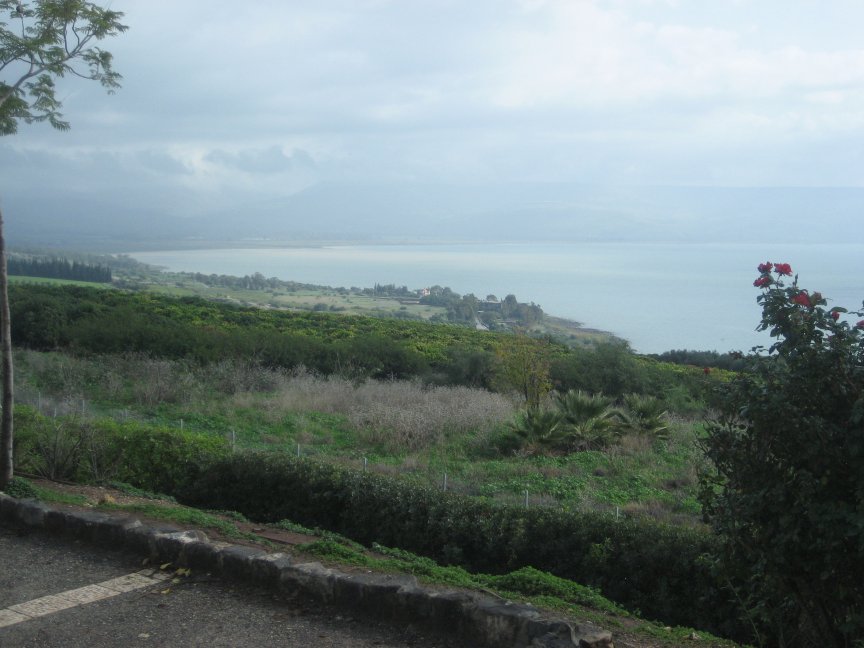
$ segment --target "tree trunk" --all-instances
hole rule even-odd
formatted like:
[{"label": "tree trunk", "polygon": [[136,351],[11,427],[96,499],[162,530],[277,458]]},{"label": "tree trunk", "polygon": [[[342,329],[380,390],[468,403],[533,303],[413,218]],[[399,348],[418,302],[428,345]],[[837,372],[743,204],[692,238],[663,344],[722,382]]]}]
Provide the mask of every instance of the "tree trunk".
[{"label": "tree trunk", "polygon": [[8,283],[6,249],[3,231],[3,222],[2,211],[0,211],[0,355],[2,355],[2,414],[0,414],[0,490],[5,490],[13,476],[13,365],[11,335],[10,311],[8,295]]}]

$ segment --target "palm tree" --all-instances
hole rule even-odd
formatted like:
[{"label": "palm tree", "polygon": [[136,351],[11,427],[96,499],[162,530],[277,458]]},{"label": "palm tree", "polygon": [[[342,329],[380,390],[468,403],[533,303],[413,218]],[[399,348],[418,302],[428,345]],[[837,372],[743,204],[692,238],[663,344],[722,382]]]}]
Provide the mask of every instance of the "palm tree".
[{"label": "palm tree", "polygon": [[600,394],[593,395],[582,391],[571,390],[558,396],[556,400],[559,413],[564,424],[560,441],[567,449],[580,450],[598,449],[607,446],[618,433],[622,419],[622,412],[613,406],[613,400]]},{"label": "palm tree", "polygon": [[529,407],[518,414],[514,422],[509,425],[510,429],[520,437],[522,450],[530,454],[538,452],[554,443],[562,423],[559,412],[544,410],[538,407]]},{"label": "palm tree", "polygon": [[660,401],[655,397],[633,393],[625,396],[624,401],[626,420],[626,427],[638,434],[661,440],[667,439],[669,428],[667,417],[667,412]]}]

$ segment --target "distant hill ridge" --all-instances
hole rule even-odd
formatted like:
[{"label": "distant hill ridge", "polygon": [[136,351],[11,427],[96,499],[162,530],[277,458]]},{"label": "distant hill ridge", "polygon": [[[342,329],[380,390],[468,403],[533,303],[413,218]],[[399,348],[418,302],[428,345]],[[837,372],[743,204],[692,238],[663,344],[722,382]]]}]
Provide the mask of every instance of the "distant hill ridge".
[{"label": "distant hill ridge", "polygon": [[419,184],[366,185],[320,184],[280,200],[238,204],[192,216],[173,214],[157,206],[111,204],[107,198],[57,190],[19,202],[11,198],[3,205],[11,245],[71,245],[105,249],[132,249],[130,245],[149,247],[181,243],[189,246],[247,240],[380,242],[390,240],[423,242],[444,241],[675,241],[712,242],[771,241],[779,243],[844,243],[864,210],[864,188],[589,187],[557,184],[466,186]]}]

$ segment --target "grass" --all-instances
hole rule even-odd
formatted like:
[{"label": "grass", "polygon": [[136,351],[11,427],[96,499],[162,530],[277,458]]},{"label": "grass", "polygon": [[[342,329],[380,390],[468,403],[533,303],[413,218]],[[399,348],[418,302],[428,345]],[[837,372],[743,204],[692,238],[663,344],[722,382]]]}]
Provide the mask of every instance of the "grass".
[{"label": "grass", "polygon": [[181,274],[168,273],[151,277],[155,280],[147,285],[148,291],[177,296],[196,296],[214,299],[221,299],[256,307],[301,310],[320,310],[358,315],[393,316],[398,312],[400,317],[429,320],[433,318],[446,316],[446,308],[415,304],[404,304],[396,298],[378,297],[326,288],[289,290],[282,288],[260,290],[232,288],[224,286],[208,286]]},{"label": "grass", "polygon": [[[413,574],[422,583],[481,591],[503,599],[514,600],[583,620],[591,621],[610,629],[623,629],[634,634],[652,637],[667,646],[680,646],[682,641],[690,641],[695,631],[691,628],[665,626],[640,619],[604,597],[596,590],[533,568],[527,567],[502,575],[471,573],[458,566],[443,566],[430,559],[399,549],[394,549],[375,544],[371,552],[341,542],[337,539],[323,539],[297,546],[298,550],[332,563],[361,567],[380,572]],[[734,647],[738,644],[698,632],[702,645]]]},{"label": "grass", "polygon": [[359,469],[366,468],[423,484],[441,486],[445,472],[449,489],[486,499],[522,504],[527,490],[529,506],[548,505],[567,509],[608,511],[610,515],[648,516],[673,523],[698,524],[696,466],[701,458],[697,442],[703,428],[690,420],[671,420],[668,438],[655,440],[633,435],[624,437],[612,448],[554,456],[519,454],[507,426],[517,411],[514,401],[499,394],[463,387],[429,387],[412,381],[356,382],[338,377],[318,377],[302,371],[287,373],[239,363],[222,363],[203,368],[188,364],[136,356],[87,358],[57,354],[17,351],[18,402],[38,406],[45,415],[74,413],[126,420],[219,436],[242,448],[305,454]]},{"label": "grass", "polygon": [[98,505],[99,509],[122,511],[128,513],[137,513],[145,517],[169,521],[180,525],[189,526],[205,530],[212,529],[229,538],[250,540],[267,544],[265,539],[253,533],[241,531],[234,522],[224,519],[218,514],[176,505],[141,503],[127,503],[103,502]]},{"label": "grass", "polygon": [[110,482],[111,487],[125,494],[137,497],[159,501],[174,503],[176,504],[176,499],[169,495],[161,494],[138,488],[132,485],[126,483],[115,481]]},{"label": "grass", "polygon": [[[515,600],[585,621],[591,621],[611,629],[660,640],[660,645],[675,646],[688,639],[695,632],[689,628],[671,628],[645,621],[604,597],[596,590],[530,567],[499,575],[472,573],[460,567],[441,565],[430,559],[399,549],[373,544],[371,550],[338,534],[319,529],[311,529],[287,520],[271,526],[319,538],[312,542],[296,545],[297,552],[340,566],[360,567],[377,572],[412,574],[422,583],[480,591],[502,599]],[[256,534],[242,531],[236,525],[236,521],[245,521],[244,516],[230,512],[209,512],[176,505],[167,497],[119,484],[121,492],[163,501],[163,503],[128,503],[100,502],[96,509],[138,514],[145,517],[203,530],[215,530],[227,538],[250,541],[272,549],[273,543]],[[28,483],[41,501],[52,503],[86,506],[93,505],[87,497]],[[703,645],[735,647],[734,643],[718,639],[704,633],[699,633]]]},{"label": "grass", "polygon": [[113,287],[111,284],[61,279],[10,275],[8,278],[10,283],[35,284],[60,285],[80,286],[94,288],[102,288],[109,289]]},{"label": "grass", "polygon": [[46,502],[65,505],[80,506],[84,506],[89,504],[88,498],[82,495],[72,494],[43,487],[33,484],[32,487],[38,499]]}]

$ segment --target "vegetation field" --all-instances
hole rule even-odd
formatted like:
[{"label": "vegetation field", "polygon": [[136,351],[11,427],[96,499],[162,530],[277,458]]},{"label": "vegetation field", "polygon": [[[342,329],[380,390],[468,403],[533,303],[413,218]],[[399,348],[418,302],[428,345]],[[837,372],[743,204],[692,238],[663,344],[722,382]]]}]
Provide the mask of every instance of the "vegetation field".
[{"label": "vegetation field", "polygon": [[160,360],[139,356],[76,357],[59,353],[18,351],[18,400],[55,419],[58,431],[81,418],[106,418],[215,436],[238,449],[255,449],[309,456],[494,501],[524,504],[530,505],[606,511],[617,516],[644,516],[697,525],[699,509],[695,496],[701,425],[684,416],[670,416],[664,438],[653,438],[634,432],[624,433],[608,447],[573,453],[528,451],[513,429],[521,404],[517,396],[464,386],[427,386],[417,380],[358,381],[338,376],[317,376],[301,369],[289,372],[263,368],[241,362],[224,362],[204,368],[176,360]]},{"label": "vegetation field", "polygon": [[[209,290],[230,285],[235,297],[186,295],[181,284],[155,291],[126,279],[116,290],[16,281],[10,290],[17,385],[15,462],[19,469],[51,479],[126,484],[206,508],[239,512],[253,520],[318,526],[364,543],[395,547],[475,573],[510,574],[531,567],[596,589],[618,604],[669,624],[694,626],[732,638],[772,645],[805,646],[830,635],[830,645],[843,646],[864,624],[855,555],[860,421],[862,320],[853,326],[819,294],[783,284],[790,265],[765,263],[758,268],[764,324],[779,340],[765,356],[725,357],[677,350],[655,358],[634,355],[622,341],[604,337],[574,342],[532,328],[541,311],[511,298],[481,302],[495,313],[481,331],[477,299],[436,289],[432,302],[413,306],[445,309],[446,318],[352,314],[314,305],[321,294],[302,285],[273,285],[270,292],[292,294],[312,308],[251,307],[238,297],[263,292],[264,278],[194,278]],[[348,296],[357,304],[405,292],[401,288],[377,287]],[[314,551],[363,563],[366,558],[325,542]],[[809,572],[808,595],[788,575],[804,568]],[[836,542],[822,532],[830,526],[842,530]],[[512,316],[527,326],[504,327]],[[827,579],[845,583],[838,593]]]},{"label": "vegetation field", "polygon": [[91,288],[98,288],[100,287],[109,288],[113,287],[109,284],[100,284],[92,282],[65,279],[27,276],[19,276],[9,275],[9,284],[26,284],[49,285],[63,285],[84,287]]},{"label": "vegetation field", "polygon": [[[606,512],[616,517],[643,516],[691,525],[700,523],[696,496],[702,414],[725,373],[659,362],[631,354],[624,344],[603,338],[592,346],[571,347],[544,337],[485,331],[451,324],[335,313],[253,308],[194,296],[159,293],[17,283],[12,286],[13,334],[17,346],[18,402],[31,405],[42,415],[68,414],[205,434],[227,441],[235,448],[300,454],[490,501]],[[647,425],[627,403],[637,394],[654,408]],[[317,292],[280,284],[275,288],[317,300]],[[349,299],[376,301],[374,296],[354,294]],[[578,407],[598,407],[596,412],[579,413]]]},{"label": "vegetation field", "polygon": [[166,277],[161,281],[149,284],[146,289],[160,293],[178,296],[196,296],[212,299],[226,300],[245,305],[269,308],[319,311],[361,315],[402,317],[408,319],[432,320],[443,316],[443,308],[434,306],[400,302],[397,298],[371,296],[323,287],[292,290],[280,287],[268,290],[245,288],[231,288],[223,286],[210,286],[182,276],[173,281]]}]

